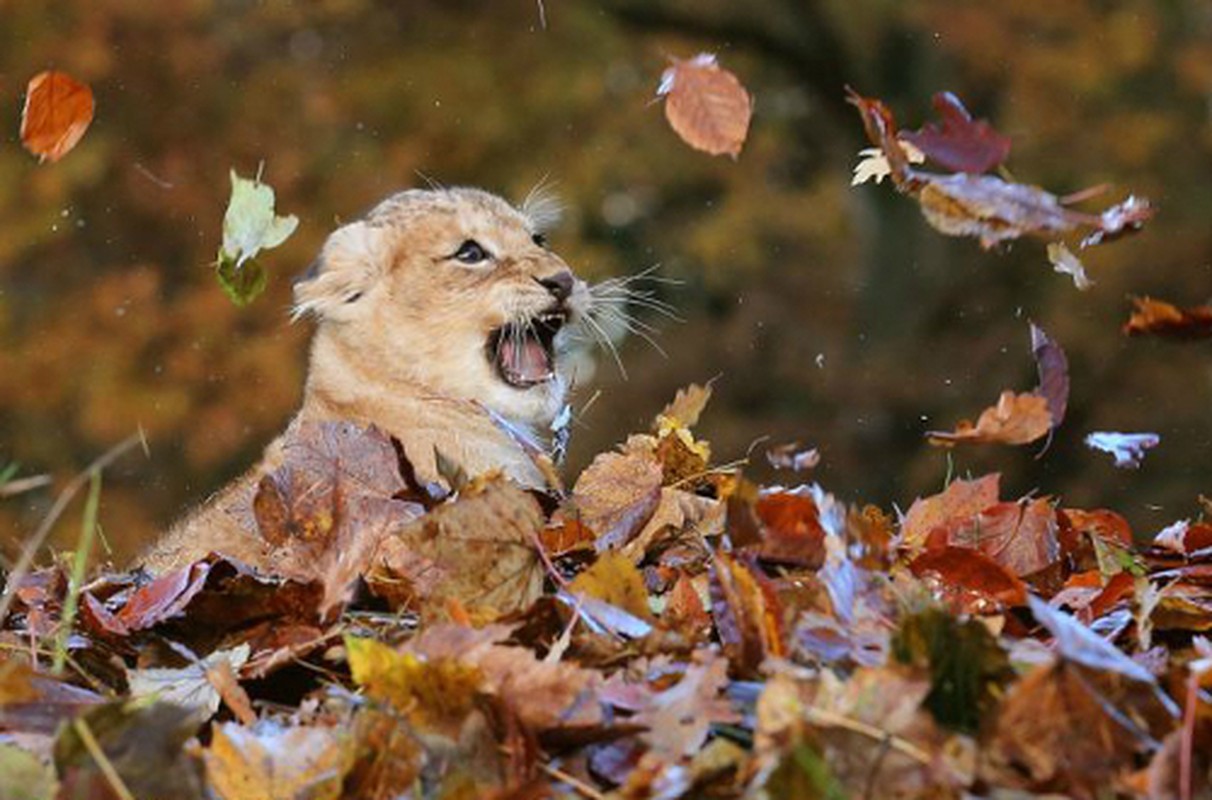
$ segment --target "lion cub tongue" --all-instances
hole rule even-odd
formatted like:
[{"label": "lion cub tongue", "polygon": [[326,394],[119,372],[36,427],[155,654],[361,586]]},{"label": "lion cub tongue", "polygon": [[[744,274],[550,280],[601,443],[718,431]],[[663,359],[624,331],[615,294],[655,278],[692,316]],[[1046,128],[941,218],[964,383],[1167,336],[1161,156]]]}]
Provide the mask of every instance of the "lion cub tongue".
[{"label": "lion cub tongue", "polygon": [[530,337],[519,337],[519,338],[507,340],[502,351],[502,366],[509,375],[520,382],[535,383],[547,379],[551,372],[551,364],[545,349],[538,341]]}]

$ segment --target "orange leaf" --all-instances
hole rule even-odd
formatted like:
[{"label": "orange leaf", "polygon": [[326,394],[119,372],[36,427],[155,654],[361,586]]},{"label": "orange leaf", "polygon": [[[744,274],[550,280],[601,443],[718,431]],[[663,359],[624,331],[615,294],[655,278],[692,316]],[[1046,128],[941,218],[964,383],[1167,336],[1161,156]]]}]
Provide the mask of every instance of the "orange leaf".
[{"label": "orange leaf", "polygon": [[1025,605],[1027,596],[1026,585],[1005,567],[980,551],[965,547],[948,546],[925,552],[909,564],[910,570],[919,577],[934,576],[938,579],[942,593],[952,605],[965,613],[999,611],[1006,606]]},{"label": "orange leaf", "polygon": [[63,72],[47,71],[34,76],[28,83],[20,134],[24,147],[43,161],[56,162],[74,148],[89,127],[94,115],[94,98],[90,88]]},{"label": "orange leaf", "polygon": [[905,516],[901,526],[901,540],[904,546],[913,549],[923,546],[933,530],[941,526],[968,520],[998,502],[1000,474],[992,473],[978,479],[968,480],[959,479],[950,483],[945,491],[927,498],[920,498],[915,501]]},{"label": "orange leaf", "polygon": [[1123,327],[1123,332],[1128,335],[1139,335],[1150,334],[1172,338],[1198,339],[1212,336],[1212,306],[1203,306],[1181,309],[1172,304],[1147,297],[1132,297],[1136,307],[1129,320]]},{"label": "orange leaf", "polygon": [[667,97],[665,108],[666,117],[674,131],[693,148],[714,155],[728,154],[736,159],[745,141],[752,112],[752,99],[734,74],[719,67],[714,55],[704,53],[688,60],[677,60],[663,74],[658,95]]},{"label": "orange leaf", "polygon": [[996,405],[983,411],[975,425],[966,420],[960,422],[954,432],[931,431],[926,435],[932,445],[951,446],[958,443],[984,443],[1025,444],[1036,440],[1047,434],[1053,425],[1046,398],[1034,393],[1017,394],[1007,389],[1001,395]]}]

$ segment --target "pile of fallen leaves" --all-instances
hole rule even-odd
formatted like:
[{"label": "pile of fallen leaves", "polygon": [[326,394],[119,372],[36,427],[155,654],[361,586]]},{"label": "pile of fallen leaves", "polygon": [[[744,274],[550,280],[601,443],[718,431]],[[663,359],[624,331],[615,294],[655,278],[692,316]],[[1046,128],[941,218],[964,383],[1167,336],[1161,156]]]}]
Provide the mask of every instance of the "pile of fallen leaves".
[{"label": "pile of fallen leaves", "polygon": [[[165,576],[106,572],[75,588],[63,563],[12,580],[0,641],[0,796],[152,798],[627,797],[918,797],[1005,796],[1004,789],[1075,796],[1195,797],[1212,792],[1212,644],[1201,635],[1212,626],[1212,524],[1180,520],[1139,548],[1126,521],[1111,510],[1067,508],[1048,497],[1001,498],[997,474],[955,481],[895,519],[877,507],[849,508],[817,485],[757,487],[735,469],[711,468],[709,446],[692,432],[710,390],[691,386],[658,416],[651,430],[596,458],[568,491],[528,492],[496,476],[449,475],[451,486],[419,485],[400,448],[376,430],[329,422],[293,432],[282,467],[262,479],[254,506],[260,534],[277,548],[275,574],[260,574],[218,553]],[[792,479],[816,462],[815,452],[784,446],[769,455]]]}]

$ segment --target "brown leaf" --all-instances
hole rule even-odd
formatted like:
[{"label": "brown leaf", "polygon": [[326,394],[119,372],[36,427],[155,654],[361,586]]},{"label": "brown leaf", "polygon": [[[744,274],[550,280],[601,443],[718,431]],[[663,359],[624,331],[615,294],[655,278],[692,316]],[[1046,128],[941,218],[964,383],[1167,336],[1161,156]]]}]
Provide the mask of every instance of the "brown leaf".
[{"label": "brown leaf", "polygon": [[374,559],[374,568],[367,580],[373,593],[391,598],[393,606],[419,605],[423,608],[442,608],[448,599],[456,599],[470,610],[490,610],[501,613],[526,608],[541,594],[543,570],[536,548],[547,519],[533,496],[498,474],[486,479],[475,479],[459,496],[416,520],[384,539]]},{"label": "brown leaf", "polygon": [[1068,361],[1064,350],[1040,328],[1031,321],[1030,328],[1032,351],[1036,362],[1040,380],[1036,393],[1045,398],[1050,416],[1052,429],[1059,427],[1066,414],[1070,388]]},{"label": "brown leaf", "polygon": [[718,66],[714,55],[705,53],[688,60],[677,60],[664,72],[657,94],[666,97],[665,114],[672,128],[690,147],[714,155],[728,154],[736,159],[745,141],[752,112],[752,100],[736,76]]},{"label": "brown leaf", "polygon": [[346,602],[357,579],[367,571],[372,555],[386,537],[422,515],[422,506],[394,498],[408,487],[399,469],[399,457],[390,439],[375,427],[364,428],[349,422],[310,422],[291,427],[282,443],[282,465],[261,479],[252,506],[262,536],[277,547],[271,560],[277,573],[303,581],[320,580],[326,589],[320,613],[327,615]]},{"label": "brown leaf", "polygon": [[759,557],[764,561],[789,564],[813,570],[819,569],[825,562],[825,532],[820,522],[820,513],[814,500],[809,495],[790,492],[776,492],[761,494],[754,508],[762,526],[763,539],[758,550]]},{"label": "brown leaf", "polygon": [[712,382],[701,385],[693,383],[677,391],[673,400],[667,404],[654,421],[654,430],[659,430],[672,424],[687,428],[691,428],[695,426],[710,400],[713,393]]},{"label": "brown leaf", "polygon": [[343,733],[332,727],[286,726],[268,722],[248,728],[235,723],[224,723],[214,727],[211,744],[202,754],[209,784],[222,800],[247,800],[252,797],[267,800],[289,800],[302,797],[334,800],[341,796],[342,779],[352,764],[352,751]]},{"label": "brown leaf", "polygon": [[677,684],[651,696],[649,702],[633,717],[636,723],[646,725],[649,730],[642,736],[653,752],[665,759],[676,761],[691,756],[704,745],[712,723],[729,723],[738,721],[739,717],[726,698],[720,697],[720,693],[727,684],[727,661],[716,657],[703,664],[689,664]]},{"label": "brown leaf", "polygon": [[1212,306],[1202,306],[1186,308],[1180,308],[1170,303],[1146,297],[1132,297],[1135,308],[1130,318],[1123,326],[1123,332],[1128,335],[1152,335],[1180,339],[1199,339],[1212,337]]},{"label": "brown leaf", "polygon": [[598,455],[579,477],[573,489],[572,500],[580,521],[589,526],[597,536],[597,547],[599,551],[623,546],[637,534],[659,505],[663,478],[662,466],[651,453],[639,448],[633,448],[624,453],[606,453]]},{"label": "brown leaf", "polygon": [[983,411],[975,425],[966,420],[961,421],[954,432],[930,431],[926,435],[930,443],[937,446],[953,446],[960,443],[998,443],[1016,445],[1029,443],[1046,435],[1053,426],[1047,399],[1035,393],[1018,394],[1007,389],[1000,396],[997,404]]},{"label": "brown leaf", "polygon": [[901,542],[904,547],[915,550],[925,545],[927,539],[936,528],[960,521],[965,521],[998,502],[1000,475],[995,472],[977,479],[969,480],[959,479],[952,481],[944,491],[931,497],[916,499],[901,523]]},{"label": "brown leaf", "polygon": [[736,674],[743,677],[754,677],[767,656],[780,657],[785,654],[782,607],[774,590],[768,579],[755,569],[723,553],[717,553],[710,574],[710,591],[712,610],[720,640]]},{"label": "brown leaf", "polygon": [[948,546],[925,551],[908,565],[914,575],[937,584],[934,588],[948,606],[960,613],[996,613],[1008,607],[1024,605],[1028,596],[1026,586],[1016,575],[981,551],[966,547]]},{"label": "brown leaf", "polygon": [[943,91],[933,95],[932,104],[943,125],[928,123],[916,132],[902,132],[900,138],[913,144],[931,160],[950,171],[977,174],[987,172],[1005,161],[1011,149],[1011,140],[997,132],[987,120],[974,120],[959,98],[951,92]]},{"label": "brown leaf", "polygon": [[89,127],[94,115],[94,100],[92,90],[69,75],[58,71],[46,71],[34,76],[28,83],[20,133],[22,144],[42,161],[56,162],[73,149]]},{"label": "brown leaf", "polygon": [[1015,575],[1022,577],[1035,574],[1055,564],[1061,556],[1055,511],[1047,498],[998,503],[983,510],[974,517],[945,529],[936,529],[927,547],[946,544],[979,550]]}]

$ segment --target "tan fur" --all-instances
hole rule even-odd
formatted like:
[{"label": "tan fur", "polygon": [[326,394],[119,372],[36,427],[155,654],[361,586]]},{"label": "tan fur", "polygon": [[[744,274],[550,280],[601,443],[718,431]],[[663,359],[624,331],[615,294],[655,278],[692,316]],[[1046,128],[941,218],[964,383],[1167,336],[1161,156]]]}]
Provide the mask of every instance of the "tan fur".
[{"label": "tan fur", "polygon": [[[485,352],[489,334],[512,319],[536,315],[551,306],[554,297],[537,280],[569,269],[560,258],[532,241],[540,221],[481,189],[410,190],[388,198],[363,219],[334,231],[322,250],[317,272],[295,286],[295,316],[312,315],[318,320],[301,409],[291,423],[344,419],[375,425],[401,441],[420,478],[437,482],[434,447],[473,475],[498,467],[525,486],[542,486],[543,477],[523,449],[491,419],[490,410],[530,437],[545,430],[564,403],[570,377],[558,356],[556,378],[523,390],[503,382]],[[258,479],[281,464],[281,437],[268,446],[262,462],[176,525],[148,553],[142,564],[157,572],[180,566],[215,550],[264,568],[271,565],[272,553],[256,532],[250,506]],[[451,258],[462,242],[474,239],[496,257],[485,264],[471,267]],[[589,303],[588,288],[578,279],[568,302],[573,324]]]}]

